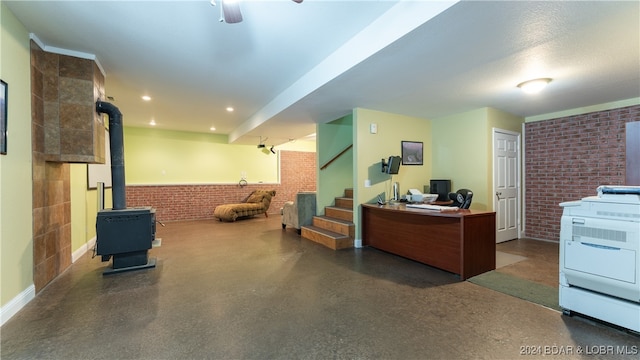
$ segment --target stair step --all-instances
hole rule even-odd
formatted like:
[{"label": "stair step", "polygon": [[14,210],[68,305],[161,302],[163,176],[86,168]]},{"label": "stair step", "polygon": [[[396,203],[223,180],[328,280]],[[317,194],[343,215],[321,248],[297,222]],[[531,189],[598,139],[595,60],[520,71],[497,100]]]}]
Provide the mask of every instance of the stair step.
[{"label": "stair step", "polygon": [[353,247],[353,239],[346,235],[338,233],[315,226],[303,226],[301,229],[301,236],[315,242],[334,250],[349,248]]},{"label": "stair step", "polygon": [[335,200],[335,207],[350,209],[353,209],[353,198],[341,197],[336,197]]},{"label": "stair step", "polygon": [[353,198],[353,188],[347,188],[346,190],[345,188],[345,193],[344,197],[349,198]]},{"label": "stair step", "polygon": [[333,206],[329,206],[325,207],[325,216],[339,219],[353,222],[353,210],[351,209],[342,208]]},{"label": "stair step", "polygon": [[317,227],[332,231],[338,233],[352,237],[355,237],[355,227],[354,223],[349,221],[331,217],[323,216],[314,216],[313,221],[313,225]]}]

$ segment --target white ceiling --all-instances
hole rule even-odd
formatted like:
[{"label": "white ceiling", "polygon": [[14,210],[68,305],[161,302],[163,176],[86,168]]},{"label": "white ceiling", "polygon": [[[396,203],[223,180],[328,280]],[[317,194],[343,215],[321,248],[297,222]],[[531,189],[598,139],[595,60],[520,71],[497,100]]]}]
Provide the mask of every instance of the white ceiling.
[{"label": "white ceiling", "polygon": [[[355,1],[305,0],[299,5],[290,0],[244,1],[241,5],[244,22],[237,24],[219,23],[220,4],[214,7],[207,0],[189,1],[2,1],[48,51],[94,56],[106,72],[106,91],[123,114],[125,126],[147,127],[152,117],[160,128],[208,133],[212,125],[219,134],[229,134],[230,143],[257,144],[261,138],[275,145],[315,132],[315,124],[331,121],[359,107],[431,119],[484,107],[496,108],[521,116],[532,116],[614,101],[640,97],[640,2],[498,1],[457,2],[361,0]],[[523,94],[515,85],[537,76],[554,78],[543,93],[533,96]],[[143,93],[154,99],[146,103],[141,100]],[[237,109],[232,113],[225,112],[227,105]]]}]

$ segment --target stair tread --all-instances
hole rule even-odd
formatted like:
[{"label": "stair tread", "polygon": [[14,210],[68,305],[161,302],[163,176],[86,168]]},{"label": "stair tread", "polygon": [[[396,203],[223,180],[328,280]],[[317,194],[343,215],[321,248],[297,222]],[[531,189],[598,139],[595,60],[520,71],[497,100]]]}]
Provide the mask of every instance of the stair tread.
[{"label": "stair tread", "polygon": [[316,217],[321,219],[338,223],[351,226],[355,224],[351,221],[349,221],[337,218],[324,215],[319,215],[321,216],[316,216]]},{"label": "stair tread", "polygon": [[339,209],[341,210],[353,212],[353,209],[351,208],[347,208],[336,206],[326,206],[325,209],[329,208],[332,209]]},{"label": "stair tread", "polygon": [[337,239],[348,238],[350,236],[335,232],[319,227],[311,225],[308,226],[303,227],[307,229],[315,232],[320,233],[329,237]]}]

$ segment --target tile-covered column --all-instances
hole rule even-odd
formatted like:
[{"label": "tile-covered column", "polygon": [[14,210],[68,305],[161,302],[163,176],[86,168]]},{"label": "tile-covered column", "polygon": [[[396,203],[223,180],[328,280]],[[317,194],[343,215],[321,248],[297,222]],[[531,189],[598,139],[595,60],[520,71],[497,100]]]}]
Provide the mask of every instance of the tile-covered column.
[{"label": "tile-covered column", "polygon": [[36,43],[31,42],[32,127],[32,172],[33,210],[34,284],[38,292],[71,265],[71,224],[70,169],[69,162],[96,163],[104,163],[105,152],[104,125],[101,117],[95,111],[95,103],[98,98],[104,98],[104,77],[94,61],[45,52]]}]

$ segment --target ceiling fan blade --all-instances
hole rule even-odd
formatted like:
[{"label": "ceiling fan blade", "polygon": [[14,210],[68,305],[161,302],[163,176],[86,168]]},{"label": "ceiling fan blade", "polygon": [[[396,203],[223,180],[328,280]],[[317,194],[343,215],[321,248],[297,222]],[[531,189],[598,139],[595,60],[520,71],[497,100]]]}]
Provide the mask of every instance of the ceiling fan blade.
[{"label": "ceiling fan blade", "polygon": [[240,9],[239,2],[235,0],[222,0],[221,3],[222,9],[224,14],[224,18],[225,22],[230,23],[237,23],[242,22],[243,18]]},{"label": "ceiling fan blade", "polygon": [[302,0],[291,0],[297,3],[301,3],[304,1]]}]

